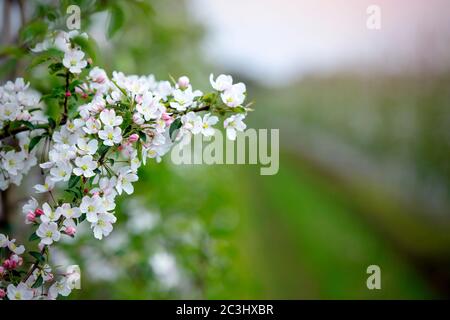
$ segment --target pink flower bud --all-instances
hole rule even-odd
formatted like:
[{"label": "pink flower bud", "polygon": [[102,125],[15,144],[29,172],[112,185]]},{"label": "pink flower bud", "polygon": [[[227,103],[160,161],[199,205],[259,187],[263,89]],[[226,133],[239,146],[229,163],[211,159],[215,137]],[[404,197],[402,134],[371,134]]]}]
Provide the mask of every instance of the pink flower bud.
[{"label": "pink flower bud", "polygon": [[39,216],[43,214],[44,214],[43,210],[39,208],[37,208],[34,213],[35,213],[35,216]]},{"label": "pink flower bud", "polygon": [[46,274],[47,276],[47,280],[46,281],[50,282],[54,280],[54,275],[52,273],[48,273]]},{"label": "pink flower bud", "polygon": [[31,210],[26,216],[26,220],[29,222],[34,222],[36,218],[35,212],[34,214]]},{"label": "pink flower bud", "polygon": [[170,125],[174,120],[171,116],[166,113],[163,113],[162,115],[162,119],[165,121],[166,125]]},{"label": "pink flower bud", "polygon": [[5,268],[2,266],[0,266],[0,277],[2,277],[3,276],[5,272]]},{"label": "pink flower bud", "polygon": [[92,65],[93,62],[91,58],[88,58],[87,61],[88,64]]},{"label": "pink flower bud", "polygon": [[16,268],[17,264],[17,262],[13,260],[9,259],[6,259],[3,263],[3,267],[6,269],[11,269],[9,270]]},{"label": "pink flower bud", "polygon": [[66,97],[70,97],[71,96],[71,92],[70,91],[66,91],[65,95]]},{"label": "pink flower bud", "polygon": [[28,121],[31,117],[30,113],[26,110],[23,111],[17,116],[17,120],[21,120]]},{"label": "pink flower bud", "polygon": [[183,76],[178,79],[177,83],[180,89],[184,89],[188,88],[190,81],[188,77],[184,76]]},{"label": "pink flower bud", "polygon": [[74,227],[70,226],[66,227],[64,231],[67,235],[72,236],[74,236],[76,232],[76,229]]},{"label": "pink flower bud", "polygon": [[3,299],[6,295],[6,294],[5,290],[1,289],[0,290],[0,299]]},{"label": "pink flower bud", "polygon": [[132,143],[133,143],[139,140],[139,135],[137,134],[132,134],[128,139],[129,142]]},{"label": "pink flower bud", "polygon": [[10,263],[12,266],[14,268],[23,264],[23,258],[15,254],[12,254],[9,259]]}]

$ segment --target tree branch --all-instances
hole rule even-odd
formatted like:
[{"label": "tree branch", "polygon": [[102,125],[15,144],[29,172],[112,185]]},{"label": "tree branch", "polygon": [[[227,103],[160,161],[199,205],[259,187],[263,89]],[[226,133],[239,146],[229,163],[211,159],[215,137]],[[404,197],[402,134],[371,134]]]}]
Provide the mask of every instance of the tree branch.
[{"label": "tree branch", "polygon": [[69,79],[70,75],[69,70],[66,71],[65,82],[65,95],[63,107],[63,115],[61,120],[61,124],[65,124],[67,120],[68,114],[68,98],[69,84],[70,86]]},{"label": "tree branch", "polygon": [[35,125],[34,129],[32,129],[26,126],[24,126],[17,128],[5,131],[0,131],[0,140],[13,136],[21,132],[33,130],[38,129],[48,129],[49,125],[47,124],[45,124]]}]

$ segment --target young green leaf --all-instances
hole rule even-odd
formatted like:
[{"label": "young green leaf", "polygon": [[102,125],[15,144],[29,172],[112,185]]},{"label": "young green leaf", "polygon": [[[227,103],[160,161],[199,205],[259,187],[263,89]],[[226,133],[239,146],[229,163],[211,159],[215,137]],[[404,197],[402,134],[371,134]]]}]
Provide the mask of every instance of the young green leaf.
[{"label": "young green leaf", "polygon": [[34,241],[40,239],[39,235],[38,237],[37,235],[34,231],[30,236],[28,240],[30,241]]},{"label": "young green leaf", "polygon": [[39,252],[35,251],[32,251],[28,253],[35,258],[35,259],[41,263],[44,263],[45,261],[45,259],[43,255]]},{"label": "young green leaf", "polygon": [[34,137],[30,140],[29,147],[29,152],[33,151],[32,150],[39,142],[43,137],[43,135],[38,136]]},{"label": "young green leaf", "polygon": [[176,130],[180,128],[182,124],[180,118],[177,118],[171,125],[169,131],[169,136],[170,136],[172,140],[173,138],[173,134]]},{"label": "young green leaf", "polygon": [[69,180],[68,186],[70,190],[71,189],[77,185],[81,178],[81,177],[76,175],[72,175]]},{"label": "young green leaf", "polygon": [[40,274],[33,285],[32,284],[32,288],[39,288],[43,283],[43,278],[41,274]]},{"label": "young green leaf", "polygon": [[108,30],[108,36],[109,38],[113,37],[118,30],[124,25],[125,16],[123,11],[119,5],[115,4],[111,6],[110,11],[110,18]]}]

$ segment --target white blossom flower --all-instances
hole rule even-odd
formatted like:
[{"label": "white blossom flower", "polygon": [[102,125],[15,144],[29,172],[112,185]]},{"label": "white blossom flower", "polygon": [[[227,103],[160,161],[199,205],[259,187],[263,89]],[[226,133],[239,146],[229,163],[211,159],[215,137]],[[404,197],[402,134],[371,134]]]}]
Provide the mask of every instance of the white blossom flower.
[{"label": "white blossom flower", "polygon": [[97,162],[93,160],[93,159],[92,155],[86,155],[82,157],[78,157],[75,159],[75,163],[77,167],[73,169],[73,173],[78,176],[82,175],[87,178],[91,177],[95,175],[94,171],[97,167]]},{"label": "white blossom flower", "polygon": [[64,296],[68,296],[71,292],[72,290],[69,285],[65,278],[63,278],[63,279],[59,281],[55,281],[50,287],[48,291],[48,295],[50,299],[56,299],[59,295]]},{"label": "white blossom flower", "polygon": [[177,89],[173,91],[173,97],[174,101],[170,102],[170,106],[178,111],[184,111],[188,108],[192,106],[195,98],[202,95],[202,93],[198,90],[193,92],[191,87],[190,89],[190,87],[185,90],[183,90]]},{"label": "white blossom flower", "polygon": [[116,188],[118,192],[118,194],[122,194],[122,191],[124,191],[128,194],[132,194],[134,192],[134,188],[132,184],[132,182],[134,182],[138,180],[138,176],[134,173],[130,171],[129,167],[123,167],[119,172],[119,174],[117,180]]},{"label": "white blossom flower", "polygon": [[51,222],[47,223],[43,222],[44,223],[41,223],[36,231],[36,235],[40,237],[41,239],[41,244],[46,245],[50,245],[54,242],[55,242],[59,241],[61,234],[59,230],[58,231],[58,226],[55,222]]},{"label": "white blossom flower", "polygon": [[115,110],[113,109],[103,109],[105,110],[101,111],[100,116],[101,121],[107,126],[111,126],[111,127],[120,125],[121,123],[122,125],[123,120],[121,116],[116,116]]},{"label": "white blossom flower", "polygon": [[26,248],[22,245],[17,246],[15,243],[16,241],[16,239],[15,239],[8,241],[8,246],[9,250],[15,253],[15,254],[20,255],[24,253],[25,249]]},{"label": "white blossom flower", "polygon": [[9,241],[8,237],[3,234],[0,234],[0,248],[7,247],[9,242]]},{"label": "white blossom flower", "polygon": [[192,111],[187,113],[187,114],[182,116],[181,121],[183,125],[183,129],[190,131],[193,134],[197,134],[201,132],[202,128],[202,122],[203,124],[202,118]]},{"label": "white blossom flower", "polygon": [[8,152],[2,155],[1,154],[2,164],[2,168],[8,172],[8,173],[13,175],[17,175],[18,171],[22,170],[24,168],[24,164],[25,156],[23,152],[8,151]]},{"label": "white blossom flower", "polygon": [[98,218],[98,214],[102,212],[106,211],[103,206],[102,202],[99,196],[95,195],[91,197],[87,196],[84,196],[80,205],[80,210],[81,212],[86,214],[86,217],[87,221],[92,222],[96,222]]},{"label": "white blossom flower", "polygon": [[107,145],[108,146],[113,146],[116,142],[116,144],[121,142],[122,140],[121,129],[122,128],[118,127],[105,126],[104,129],[99,131],[98,133],[99,137],[103,140],[103,144]]},{"label": "white blossom flower", "polygon": [[55,131],[52,137],[53,141],[59,144],[62,144],[71,146],[75,144],[78,138],[79,134],[76,132],[72,132],[66,127],[68,126],[63,126],[59,131]]},{"label": "white blossom flower", "polygon": [[244,102],[245,98],[246,86],[242,83],[238,83],[233,85],[232,84],[231,88],[225,90],[221,95],[222,101],[228,106],[233,108],[239,106]]},{"label": "white blossom flower", "polygon": [[104,237],[102,236],[107,236],[112,232],[113,228],[112,224],[116,222],[116,217],[111,213],[99,213],[97,221],[92,223],[91,228],[92,228],[94,233],[94,237],[100,240]]},{"label": "white blossom flower", "polygon": [[202,123],[201,132],[204,136],[208,137],[209,136],[213,136],[214,134],[214,129],[212,126],[216,124],[219,120],[218,117],[214,116],[210,116],[212,115],[209,113],[208,113],[204,115]]},{"label": "white blossom flower", "polygon": [[168,96],[172,95],[173,88],[172,87],[169,81],[162,81],[158,83],[157,88],[157,92],[159,96],[160,96],[162,100],[167,101]]},{"label": "white blossom flower", "polygon": [[64,66],[69,69],[70,72],[76,74],[81,73],[81,69],[86,68],[87,64],[86,60],[83,60],[84,56],[84,52],[80,50],[74,49],[75,50],[66,51],[64,55],[63,61],[62,61]]},{"label": "white blossom flower", "polygon": [[237,131],[243,132],[245,130],[246,126],[246,124],[242,120],[246,117],[242,114],[236,114],[238,115],[233,115],[228,118],[224,121],[224,128],[226,128],[227,136],[230,140],[234,140],[236,139]]},{"label": "white blossom flower", "polygon": [[33,290],[29,288],[26,284],[25,284],[21,282],[17,285],[17,287],[12,284],[9,284],[7,288],[7,296],[9,300],[30,300],[32,299],[34,295]]},{"label": "white blossom flower", "polygon": [[216,80],[214,82],[214,75],[212,74],[210,74],[210,81],[211,85],[215,90],[219,91],[223,91],[229,89],[232,85],[232,83],[233,81],[231,76],[222,74],[218,76]]},{"label": "white blossom flower", "polygon": [[15,120],[20,113],[20,106],[15,103],[5,103],[0,109],[0,120],[8,120],[12,121]]},{"label": "white blossom flower", "polygon": [[54,182],[63,181],[68,181],[70,178],[72,171],[72,166],[69,162],[65,161],[59,161],[61,162],[57,162],[56,166],[50,169],[50,172],[51,178]]},{"label": "white blossom flower", "polygon": [[81,212],[80,208],[76,207],[70,207],[72,206],[68,203],[65,203],[63,204],[55,210],[55,211],[58,216],[58,217],[62,215],[63,216],[67,219],[72,219],[77,218],[81,216]]},{"label": "white blossom flower", "polygon": [[40,216],[42,222],[46,223],[54,221],[56,221],[60,218],[61,214],[61,212],[53,210],[48,203],[44,203],[42,209],[43,207],[43,210],[44,214]]},{"label": "white blossom flower", "polygon": [[42,193],[52,191],[54,187],[55,183],[51,177],[52,176],[47,176],[43,185],[39,184],[38,184],[33,187],[36,191],[36,193]]},{"label": "white blossom flower", "polygon": [[148,92],[143,95],[142,102],[136,106],[136,110],[141,114],[143,115],[145,120],[148,121],[151,119],[156,119],[160,117],[165,110],[164,106],[160,103],[160,98],[159,96],[155,96],[150,92]]},{"label": "white blossom flower", "polygon": [[77,141],[78,153],[84,155],[94,155],[96,152],[98,148],[98,141],[95,139],[91,139],[88,143],[88,139],[86,138],[79,138]]},{"label": "white blossom flower", "polygon": [[100,121],[94,118],[89,118],[86,122],[85,127],[83,127],[83,129],[86,133],[90,134],[94,134],[98,132],[100,130],[101,126],[101,125]]}]

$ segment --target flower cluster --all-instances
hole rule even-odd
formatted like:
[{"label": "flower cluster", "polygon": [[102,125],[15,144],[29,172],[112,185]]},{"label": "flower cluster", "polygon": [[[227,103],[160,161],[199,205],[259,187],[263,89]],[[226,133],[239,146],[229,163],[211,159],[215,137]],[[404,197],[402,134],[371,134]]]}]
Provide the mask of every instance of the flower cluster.
[{"label": "flower cluster", "polygon": [[[47,122],[40,105],[40,94],[29,88],[29,84],[25,83],[24,78],[17,78],[15,82],[9,81],[4,85],[0,87],[0,128],[2,129],[1,136],[8,132],[16,132],[17,128],[23,125],[28,126],[38,126]],[[0,159],[1,163],[0,170],[0,189],[5,190],[9,187],[10,183],[17,185],[21,183],[23,176],[28,173],[31,167],[37,164],[37,160],[34,152],[29,152],[28,148],[30,143],[30,138],[41,133],[37,129],[32,135],[28,132],[20,132],[15,135],[16,143],[16,149],[0,141]]]},{"label": "flower cluster", "polygon": [[[0,252],[8,257],[0,264],[0,275],[1,283],[8,281],[9,283],[6,288],[0,288],[0,300],[6,297],[10,300],[50,299],[56,299],[58,295],[67,296],[75,287],[80,278],[80,274],[74,266],[70,266],[65,273],[59,274],[53,273],[51,268],[48,264],[44,264],[39,268],[33,268],[28,272],[23,280],[14,285],[15,279],[21,274],[16,270],[23,265],[24,261],[21,255],[25,252],[25,246],[16,244],[16,239],[9,240],[4,234],[0,234]],[[38,252],[32,252],[33,255],[38,255]]]},{"label": "flower cluster", "polygon": [[[75,40],[79,37],[87,38],[87,34],[57,32],[31,50],[35,52],[58,51],[48,68],[65,78],[65,85],[54,96],[62,106],[60,119],[47,119],[39,102],[39,95],[30,90],[23,79],[17,79],[15,83],[9,82],[0,89],[0,127],[2,131],[0,149],[1,167],[0,188],[6,189],[10,182],[19,184],[22,177],[37,162],[36,151],[42,145],[42,155],[39,165],[44,175],[42,184],[34,185],[35,192],[48,195],[47,200],[41,204],[33,197],[23,207],[25,223],[34,226],[35,230],[29,240],[39,240],[38,251],[33,255],[36,259],[25,279],[0,272],[0,295],[5,293],[4,280],[9,283],[6,290],[9,299],[46,297],[55,299],[58,294],[67,295],[73,287],[73,281],[68,276],[56,282],[47,263],[48,248],[64,236],[75,237],[79,224],[86,220],[90,225],[95,238],[102,239],[110,234],[117,219],[114,213],[116,197],[124,193],[131,194],[135,191],[133,185],[138,179],[138,170],[150,157],[159,161],[177,141],[186,143],[194,135],[212,136],[220,116],[229,114],[223,123],[229,139],[235,140],[237,131],[243,131],[246,127],[243,121],[249,109],[243,105],[246,95],[246,86],[242,83],[233,84],[232,76],[220,75],[215,79],[211,74],[210,81],[214,91],[206,94],[193,88],[188,77],[182,76],[176,81],[157,81],[153,75],[146,76],[126,75],[121,72],[113,72],[111,78],[102,68],[94,67]],[[1,234],[2,247],[8,247],[12,254],[3,264],[6,269],[19,266],[24,262],[19,256],[26,250]],[[54,283],[44,289],[46,282]],[[41,288],[40,295],[33,288]]]}]

